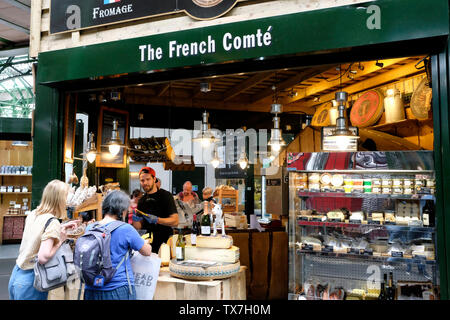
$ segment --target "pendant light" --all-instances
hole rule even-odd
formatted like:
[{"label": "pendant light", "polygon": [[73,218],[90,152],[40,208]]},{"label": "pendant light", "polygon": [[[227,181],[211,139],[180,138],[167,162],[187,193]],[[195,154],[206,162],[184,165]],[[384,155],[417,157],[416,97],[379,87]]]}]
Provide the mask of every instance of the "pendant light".
[{"label": "pendant light", "polygon": [[112,135],[110,140],[108,143],[109,152],[114,156],[116,156],[120,151],[120,150],[122,143],[119,136],[118,127],[118,122],[117,120],[113,120],[113,126]]},{"label": "pendant light", "polygon": [[359,136],[353,134],[349,129],[347,125],[347,121],[345,117],[345,105],[347,101],[348,97],[348,93],[344,91],[340,91],[335,93],[335,99],[338,104],[338,117],[336,120],[336,126],[333,131],[333,134],[329,136],[324,138],[324,145],[326,145],[328,150],[332,149],[338,151],[353,151],[357,150],[357,141],[359,138]]},{"label": "pendant light", "polygon": [[243,168],[243,170],[247,168],[248,164],[248,161],[245,151],[243,150],[238,161],[239,166],[240,166],[242,170]]},{"label": "pendant light", "polygon": [[220,140],[215,137],[210,131],[210,126],[208,122],[208,119],[209,115],[205,110],[202,115],[202,120],[201,131],[196,137],[191,140],[194,142],[200,142],[202,147],[203,148],[207,148],[213,143],[220,141]]},{"label": "pendant light", "polygon": [[86,151],[86,157],[89,162],[89,163],[93,163],[95,161],[97,154],[97,152],[94,140],[94,134],[91,132],[89,135],[88,147]]},{"label": "pendant light", "polygon": [[219,157],[218,156],[216,146],[214,149],[214,154],[213,158],[210,163],[214,168],[216,168],[220,165],[220,161],[221,162]]},{"label": "pendant light", "polygon": [[271,105],[271,113],[276,115],[273,117],[274,127],[271,131],[271,137],[268,143],[269,146],[271,146],[271,150],[276,153],[278,153],[281,149],[281,147],[286,145],[286,143],[282,137],[282,132],[280,128],[280,119],[277,115],[282,112],[282,108],[281,104],[275,103]]}]

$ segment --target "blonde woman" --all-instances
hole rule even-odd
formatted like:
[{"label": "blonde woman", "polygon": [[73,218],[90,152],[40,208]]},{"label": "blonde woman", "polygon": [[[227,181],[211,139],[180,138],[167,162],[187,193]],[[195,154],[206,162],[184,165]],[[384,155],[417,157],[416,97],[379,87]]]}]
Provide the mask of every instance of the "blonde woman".
[{"label": "blonde woman", "polygon": [[[10,300],[47,300],[48,292],[39,292],[33,287],[34,277],[34,273],[33,269],[36,257],[40,264],[44,264],[52,258],[62,243],[67,239],[66,230],[77,226],[76,222],[72,221],[62,225],[59,220],[66,220],[66,202],[68,190],[68,185],[60,180],[52,180],[44,189],[40,205],[27,216],[25,223],[25,227],[18,257],[10,279],[8,288],[9,292]],[[52,218],[57,218],[52,220],[44,231],[46,223]]]}]

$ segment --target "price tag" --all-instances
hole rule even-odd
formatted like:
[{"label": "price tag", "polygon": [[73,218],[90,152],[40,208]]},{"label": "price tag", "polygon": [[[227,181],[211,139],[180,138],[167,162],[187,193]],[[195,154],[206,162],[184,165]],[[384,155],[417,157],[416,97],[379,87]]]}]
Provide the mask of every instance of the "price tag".
[{"label": "price tag", "polygon": [[323,249],[322,247],[322,251],[325,252],[333,252],[334,248],[334,247],[329,245],[325,245]]},{"label": "price tag", "polygon": [[394,257],[403,257],[403,252],[395,251],[391,251],[391,256]]},{"label": "price tag", "polygon": [[356,224],[362,224],[362,221],[360,220],[349,220],[349,223]]},{"label": "price tag", "polygon": [[313,245],[309,244],[302,244],[302,250],[313,251]]},{"label": "price tag", "polygon": [[363,249],[351,248],[350,249],[349,253],[354,254],[358,254],[358,255],[363,253],[364,251]]}]

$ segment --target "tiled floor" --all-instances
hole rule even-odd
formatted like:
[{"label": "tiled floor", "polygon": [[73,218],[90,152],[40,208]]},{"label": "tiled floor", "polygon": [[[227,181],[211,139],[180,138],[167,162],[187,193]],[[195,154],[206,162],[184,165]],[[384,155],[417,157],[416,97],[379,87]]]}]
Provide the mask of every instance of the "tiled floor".
[{"label": "tiled floor", "polygon": [[0,300],[9,300],[8,287],[9,279],[17,257],[20,245],[18,244],[7,244],[5,245],[0,245]]}]

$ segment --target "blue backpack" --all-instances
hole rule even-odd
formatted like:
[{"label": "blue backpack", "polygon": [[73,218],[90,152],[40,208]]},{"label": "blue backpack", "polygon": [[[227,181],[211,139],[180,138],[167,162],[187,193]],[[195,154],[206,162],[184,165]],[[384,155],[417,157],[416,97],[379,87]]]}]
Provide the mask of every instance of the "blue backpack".
[{"label": "blue backpack", "polygon": [[[112,267],[110,249],[111,233],[119,227],[126,223],[119,221],[114,221],[105,225],[101,225],[98,223],[94,223],[90,229],[84,233],[81,237],[77,239],[74,252],[74,262],[80,271],[80,278],[85,284],[96,287],[101,287],[108,283],[113,277],[116,271],[125,261],[130,256],[130,250],[115,268]],[[126,265],[125,265],[128,282],[131,291],[131,286]]]}]

